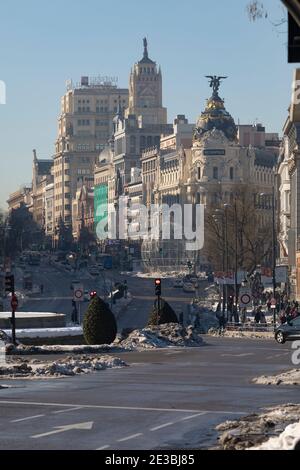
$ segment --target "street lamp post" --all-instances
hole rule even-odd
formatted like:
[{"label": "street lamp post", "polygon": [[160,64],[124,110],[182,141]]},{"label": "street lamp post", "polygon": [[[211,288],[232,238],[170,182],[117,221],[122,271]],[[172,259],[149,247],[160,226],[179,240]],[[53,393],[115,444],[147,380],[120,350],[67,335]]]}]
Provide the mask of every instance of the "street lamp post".
[{"label": "street lamp post", "polygon": [[[273,297],[275,300],[276,296],[276,259],[277,251],[276,244],[277,246],[276,240],[277,242],[276,231],[276,209],[275,190],[275,186],[274,184],[271,197],[272,201],[272,277]],[[273,321],[274,329],[276,329],[276,306],[273,310]],[[260,193],[262,197],[268,196],[269,197],[270,196],[264,193]]]}]

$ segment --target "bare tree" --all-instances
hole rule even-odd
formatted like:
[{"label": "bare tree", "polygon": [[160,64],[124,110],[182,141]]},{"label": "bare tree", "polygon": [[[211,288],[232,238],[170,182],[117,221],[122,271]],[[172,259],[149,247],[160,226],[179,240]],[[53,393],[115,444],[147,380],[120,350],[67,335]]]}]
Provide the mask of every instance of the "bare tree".
[{"label": "bare tree", "polygon": [[247,10],[250,21],[256,22],[259,19],[266,18],[268,17],[268,13],[265,8],[263,3],[256,0],[253,0],[247,4]]},{"label": "bare tree", "polygon": [[272,232],[272,218],[259,209],[255,200],[254,189],[246,185],[241,185],[237,190],[235,195],[232,199],[231,203],[224,207],[224,201],[218,203],[206,210],[205,229],[205,244],[204,253],[215,270],[223,270],[223,265],[230,270],[234,270],[235,266],[235,257],[237,251],[237,261],[239,269],[251,272],[259,265],[269,266],[271,262],[272,250],[272,240],[270,235]]}]

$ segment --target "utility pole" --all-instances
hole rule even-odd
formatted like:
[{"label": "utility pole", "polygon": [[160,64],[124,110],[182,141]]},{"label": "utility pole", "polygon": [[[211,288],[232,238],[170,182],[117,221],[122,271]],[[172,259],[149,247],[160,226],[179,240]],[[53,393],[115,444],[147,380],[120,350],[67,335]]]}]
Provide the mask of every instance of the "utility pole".
[{"label": "utility pole", "polygon": [[161,305],[161,279],[155,279],[155,294],[157,297],[157,326],[159,326],[159,322]]},{"label": "utility pole", "polygon": [[[276,257],[277,253],[276,246],[276,212],[275,189],[275,185],[273,186],[272,197],[272,233],[273,255],[273,267],[272,271],[273,291],[273,298],[276,299]],[[274,331],[276,328],[276,308],[274,308],[273,315]]]},{"label": "utility pole", "polygon": [[237,206],[237,194],[235,197],[234,211],[235,215],[235,300],[236,314],[238,311],[238,225]]}]

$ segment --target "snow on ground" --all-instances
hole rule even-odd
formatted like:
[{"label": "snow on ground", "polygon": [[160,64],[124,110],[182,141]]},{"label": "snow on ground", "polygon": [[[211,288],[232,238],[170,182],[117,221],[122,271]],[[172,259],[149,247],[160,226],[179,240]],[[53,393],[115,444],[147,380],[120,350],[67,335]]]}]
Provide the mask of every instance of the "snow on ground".
[{"label": "snow on ground", "polygon": [[36,355],[59,354],[92,354],[120,352],[124,349],[116,345],[52,345],[36,346],[24,345],[20,344],[16,347],[11,344],[6,344],[6,354],[13,356]]},{"label": "snow on ground", "polygon": [[150,272],[144,273],[146,272],[141,272],[121,273],[122,274],[131,275],[131,277],[136,277],[141,278],[152,279],[159,278],[163,279],[172,278],[179,278],[183,277],[189,273],[186,271],[176,271],[162,272],[156,271],[158,272]]},{"label": "snow on ground", "polygon": [[[226,421],[215,428],[220,433],[218,445],[214,448],[224,450],[251,450],[269,441],[270,438],[278,438],[284,431],[287,426],[297,423],[300,419],[300,405],[291,404],[287,404],[266,409],[262,414],[256,413],[242,418],[236,421]],[[283,440],[279,438],[277,442],[273,441],[272,445],[282,445]],[[298,428],[291,430],[287,433],[294,433],[298,432]],[[286,438],[287,434],[285,434],[284,439],[291,444],[290,440]],[[298,434],[298,442],[300,438],[300,434]]]},{"label": "snow on ground", "polygon": [[300,369],[294,369],[277,375],[269,376],[261,376],[254,379],[253,380],[254,383],[264,385],[300,385]]},{"label": "snow on ground", "polygon": [[[274,340],[274,333],[269,331],[240,331],[226,330],[221,333],[222,336],[232,338],[238,338],[255,339],[270,340]],[[218,328],[213,328],[209,330],[207,334],[211,336],[220,336],[220,333]]]},{"label": "snow on ground", "polygon": [[158,326],[147,327],[141,330],[135,330],[130,333],[127,338],[120,340],[119,345],[127,349],[138,350],[164,348],[172,346],[183,347],[195,347],[203,345],[203,341],[197,330],[193,326],[185,327],[178,324],[171,323]]},{"label": "snow on ground", "polygon": [[75,358],[72,356],[56,361],[47,361],[14,359],[13,361],[9,361],[4,365],[0,366],[0,379],[7,379],[11,378],[15,379],[26,378],[44,378],[70,376],[80,375],[102,370],[114,368],[119,368],[127,366],[125,362],[118,358],[110,356],[88,356],[84,355]]},{"label": "snow on ground", "polygon": [[257,447],[253,447],[246,450],[282,450],[280,451],[300,450],[300,422],[287,426],[285,430],[281,433],[279,437],[270,438],[266,443],[264,443]]},{"label": "snow on ground", "polygon": [[[52,338],[59,337],[76,336],[80,336],[84,333],[81,326],[68,326],[70,327],[55,328],[51,328],[29,329],[16,329],[16,337],[20,339],[35,338]],[[11,330],[2,330],[4,334],[8,336],[11,334]]]}]

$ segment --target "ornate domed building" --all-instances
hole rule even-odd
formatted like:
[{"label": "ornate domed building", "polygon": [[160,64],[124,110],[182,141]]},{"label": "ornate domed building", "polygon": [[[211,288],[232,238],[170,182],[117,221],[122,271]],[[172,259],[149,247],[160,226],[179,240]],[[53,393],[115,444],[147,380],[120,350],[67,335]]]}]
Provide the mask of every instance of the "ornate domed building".
[{"label": "ornate domed building", "polygon": [[207,77],[211,79],[211,85],[214,90],[211,98],[207,101],[207,105],[205,110],[198,119],[197,122],[194,135],[194,141],[196,142],[200,140],[206,132],[216,129],[221,130],[229,141],[236,142],[237,138],[237,129],[234,120],[230,114],[225,108],[224,101],[220,97],[218,93],[221,78],[227,78],[225,77]]}]

